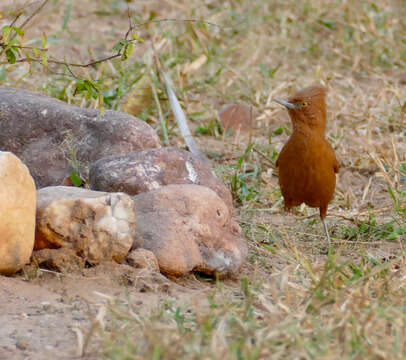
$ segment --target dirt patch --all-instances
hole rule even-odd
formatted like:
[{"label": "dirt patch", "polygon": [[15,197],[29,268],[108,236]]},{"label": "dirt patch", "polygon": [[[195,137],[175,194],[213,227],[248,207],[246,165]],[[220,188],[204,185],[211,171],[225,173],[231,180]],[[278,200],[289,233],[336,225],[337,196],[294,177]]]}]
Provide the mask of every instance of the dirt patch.
[{"label": "dirt patch", "polygon": [[[154,306],[165,296],[181,297],[185,292],[201,291],[202,287],[198,290],[174,282],[158,273],[142,270],[136,270],[126,265],[113,263],[105,263],[92,268],[84,269],[83,275],[63,275],[55,272],[44,270],[37,270],[37,275],[35,279],[27,280],[24,275],[18,275],[14,277],[0,277],[0,309],[2,309],[0,317],[0,359],[70,359],[78,357],[80,353],[80,342],[77,334],[87,335],[100,307],[106,305],[112,299],[129,299],[138,306],[142,306],[147,310]],[[97,354],[97,336],[88,349],[88,353]]]}]

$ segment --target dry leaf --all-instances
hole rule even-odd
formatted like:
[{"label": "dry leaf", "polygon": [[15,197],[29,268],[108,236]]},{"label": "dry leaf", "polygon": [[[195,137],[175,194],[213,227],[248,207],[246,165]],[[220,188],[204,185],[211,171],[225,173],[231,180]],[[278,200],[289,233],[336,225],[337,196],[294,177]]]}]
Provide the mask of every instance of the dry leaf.
[{"label": "dry leaf", "polygon": [[196,71],[200,68],[205,64],[207,60],[207,56],[203,54],[194,60],[194,61],[186,63],[183,68],[182,73],[185,74],[191,73]]},{"label": "dry leaf", "polygon": [[134,85],[132,89],[126,98],[125,97],[123,108],[122,106],[122,111],[134,116],[138,116],[152,104],[153,100],[151,85],[152,79],[147,71],[142,78],[136,83]]}]

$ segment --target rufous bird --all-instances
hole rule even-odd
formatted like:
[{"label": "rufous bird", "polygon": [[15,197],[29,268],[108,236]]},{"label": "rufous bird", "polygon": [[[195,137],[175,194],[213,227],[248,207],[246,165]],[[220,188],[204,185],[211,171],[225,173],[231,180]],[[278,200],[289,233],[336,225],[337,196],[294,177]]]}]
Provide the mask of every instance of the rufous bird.
[{"label": "rufous bird", "polygon": [[302,90],[287,99],[274,98],[275,101],[287,108],[293,127],[293,132],[281,151],[275,165],[279,168],[279,182],[284,201],[285,209],[288,211],[293,207],[304,203],[311,207],[319,208],[321,220],[325,231],[329,247],[331,246],[330,238],[325,220],[329,203],[333,198],[336,182],[336,174],[339,170],[339,165],[333,149],[325,137],[326,121],[326,104],[325,99],[327,91],[326,87],[319,85],[313,85]]}]

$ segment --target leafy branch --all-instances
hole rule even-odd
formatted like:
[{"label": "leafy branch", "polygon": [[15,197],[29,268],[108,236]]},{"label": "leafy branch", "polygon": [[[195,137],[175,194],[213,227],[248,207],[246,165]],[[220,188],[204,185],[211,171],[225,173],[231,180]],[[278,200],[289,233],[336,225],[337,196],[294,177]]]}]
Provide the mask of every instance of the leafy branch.
[{"label": "leafy branch", "polygon": [[[211,26],[222,27],[221,25],[194,19],[163,19],[151,20],[147,22],[140,22],[133,24],[129,8],[127,5],[128,28],[123,38],[118,41],[112,48],[114,53],[85,63],[70,62],[65,60],[56,59],[48,56],[47,37],[43,34],[41,40],[41,47],[29,46],[24,46],[24,27],[37,15],[45,8],[50,0],[44,0],[40,4],[21,24],[17,26],[18,21],[24,13],[23,9],[17,10],[14,18],[10,24],[0,28],[0,65],[11,65],[21,63],[40,63],[45,69],[51,73],[74,78],[76,82],[76,86],[74,91],[74,95],[82,93],[88,98],[97,99],[101,114],[104,114],[104,100],[103,95],[98,83],[92,79],[88,79],[77,76],[72,68],[86,68],[118,58],[125,62],[132,54],[135,42],[136,44],[145,41],[134,32],[135,29],[152,23],[169,22],[191,22],[204,23]],[[59,73],[50,68],[49,64],[66,67],[67,72]],[[4,61],[1,61],[2,56],[5,56]]]}]

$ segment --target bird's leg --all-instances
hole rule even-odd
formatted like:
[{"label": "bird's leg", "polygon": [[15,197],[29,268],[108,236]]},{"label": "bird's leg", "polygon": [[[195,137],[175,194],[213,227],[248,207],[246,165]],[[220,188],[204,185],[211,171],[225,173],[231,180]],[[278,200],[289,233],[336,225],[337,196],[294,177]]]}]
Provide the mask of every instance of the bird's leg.
[{"label": "bird's leg", "polygon": [[327,239],[329,249],[330,247],[331,249],[331,244],[330,237],[329,235],[327,226],[323,217],[321,217],[321,219],[325,232]]},{"label": "bird's leg", "polygon": [[[290,212],[291,207],[292,207],[286,199],[284,199],[284,212],[282,213],[283,219],[283,230],[289,239],[290,235],[286,232],[286,228],[285,228],[287,220],[287,216]],[[288,244],[283,236],[281,237],[283,246],[287,247],[288,245]]]},{"label": "bird's leg", "polygon": [[328,204],[320,206],[320,216],[325,232],[327,239],[329,249],[330,247],[331,249],[331,244],[330,237],[329,235],[327,226],[325,222],[325,216],[326,218]]}]

